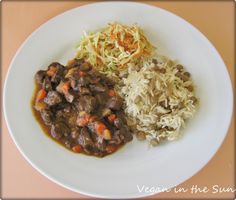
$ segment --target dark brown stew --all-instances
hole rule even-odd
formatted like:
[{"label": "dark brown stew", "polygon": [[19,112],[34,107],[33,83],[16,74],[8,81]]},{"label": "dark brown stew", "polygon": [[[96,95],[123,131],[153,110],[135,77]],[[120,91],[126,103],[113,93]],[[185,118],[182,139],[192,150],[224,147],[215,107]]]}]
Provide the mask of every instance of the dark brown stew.
[{"label": "dark brown stew", "polygon": [[67,148],[77,153],[82,153],[102,157],[115,152],[117,149],[133,139],[133,137],[127,125],[122,108],[123,99],[114,91],[114,83],[109,79],[97,71],[88,63],[80,59],[74,59],[64,66],[59,63],[55,62],[49,65],[47,70],[40,70],[35,74],[36,90],[32,102],[32,109],[37,120],[40,124],[46,134]]}]

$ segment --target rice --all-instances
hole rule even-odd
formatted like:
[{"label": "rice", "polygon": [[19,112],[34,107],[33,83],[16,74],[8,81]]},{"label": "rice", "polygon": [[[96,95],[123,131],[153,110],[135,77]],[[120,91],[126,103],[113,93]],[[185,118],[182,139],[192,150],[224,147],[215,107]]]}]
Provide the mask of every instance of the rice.
[{"label": "rice", "polygon": [[182,66],[177,64],[173,61],[163,56],[157,56],[155,60],[149,59],[143,60],[142,64],[128,66],[128,70],[122,75],[126,78],[122,78],[120,83],[116,88],[118,93],[124,98],[125,104],[125,111],[128,117],[128,123],[137,134],[141,132],[145,134],[147,140],[152,141],[153,139],[158,142],[164,139],[173,140],[179,137],[186,121],[193,116],[197,109],[198,101],[194,93],[194,87],[190,74],[186,72]]}]

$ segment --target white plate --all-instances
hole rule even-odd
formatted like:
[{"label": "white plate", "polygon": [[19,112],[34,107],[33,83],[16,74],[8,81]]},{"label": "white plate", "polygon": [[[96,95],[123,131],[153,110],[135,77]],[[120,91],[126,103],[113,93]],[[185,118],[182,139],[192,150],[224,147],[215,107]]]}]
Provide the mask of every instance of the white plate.
[{"label": "white plate", "polygon": [[[143,186],[165,188],[170,188],[183,182],[195,174],[210,160],[222,143],[227,132],[232,112],[232,90],[230,80],[225,65],[213,45],[194,27],[179,17],[162,9],[143,4],[130,2],[104,2],[84,6],[70,10],[50,20],[39,28],[28,38],[17,52],[11,64],[5,84],[4,93],[4,111],[8,127],[12,137],[17,146],[26,159],[40,172],[53,181],[71,190],[84,194],[98,197],[117,198],[130,198],[147,196],[151,193],[139,192],[138,188]],[[113,155],[100,159],[72,153],[51,140],[42,131],[32,114],[30,107],[30,101],[34,90],[33,77],[37,70],[45,69],[47,65],[53,61],[65,62],[74,56],[75,51],[74,46],[80,39],[84,30],[89,31],[104,27],[108,22],[116,21],[128,24],[138,23],[144,29],[147,36],[158,47],[159,51],[182,63],[192,75],[197,88],[198,95],[201,100],[201,107],[195,117],[188,123],[184,133],[184,137],[177,141],[151,149],[147,149],[147,144],[135,140]]]}]

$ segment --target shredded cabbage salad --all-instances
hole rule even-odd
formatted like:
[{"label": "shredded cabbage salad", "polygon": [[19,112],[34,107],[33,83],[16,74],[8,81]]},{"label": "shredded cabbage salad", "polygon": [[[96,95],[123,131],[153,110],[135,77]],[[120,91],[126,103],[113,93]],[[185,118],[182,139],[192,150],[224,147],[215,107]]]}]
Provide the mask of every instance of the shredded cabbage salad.
[{"label": "shredded cabbage salad", "polygon": [[129,64],[137,63],[139,59],[150,56],[155,48],[147,39],[144,34],[142,29],[135,25],[131,26],[127,26],[117,23],[111,23],[106,27],[98,31],[89,33],[90,34],[84,33],[84,36],[77,47],[77,57],[82,58],[89,62],[100,71],[106,74],[116,73],[123,70]]}]

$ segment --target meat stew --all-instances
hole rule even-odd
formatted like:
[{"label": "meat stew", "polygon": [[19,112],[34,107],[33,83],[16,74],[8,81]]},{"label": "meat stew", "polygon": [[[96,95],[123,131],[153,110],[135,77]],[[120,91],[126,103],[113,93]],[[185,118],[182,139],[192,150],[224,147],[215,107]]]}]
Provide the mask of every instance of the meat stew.
[{"label": "meat stew", "polygon": [[117,149],[133,139],[132,133],[127,125],[122,108],[123,100],[114,90],[114,82],[94,69],[89,63],[85,62],[81,59],[74,59],[64,66],[56,62],[50,64],[47,70],[40,70],[35,74],[36,90],[32,102],[32,110],[37,120],[43,128],[44,132],[52,138],[73,152],[102,157],[115,152]]}]

